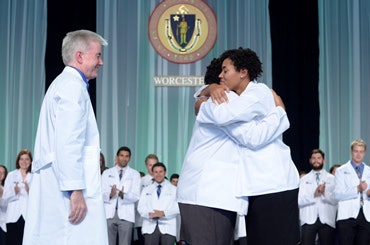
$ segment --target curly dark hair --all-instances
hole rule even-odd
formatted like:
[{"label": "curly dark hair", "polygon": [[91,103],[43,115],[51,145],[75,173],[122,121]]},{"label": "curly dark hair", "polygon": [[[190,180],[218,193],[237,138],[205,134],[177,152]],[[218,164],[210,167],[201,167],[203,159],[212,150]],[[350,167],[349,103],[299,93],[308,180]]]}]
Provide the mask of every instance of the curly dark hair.
[{"label": "curly dark hair", "polygon": [[243,69],[248,69],[249,79],[252,81],[256,79],[261,76],[263,71],[262,68],[262,63],[256,53],[252,50],[248,48],[243,48],[241,47],[237,49],[231,49],[224,52],[220,57],[220,61],[222,62],[226,59],[229,58],[234,66],[236,71],[238,71],[238,72]]},{"label": "curly dark hair", "polygon": [[222,63],[220,59],[218,58],[214,58],[211,62],[207,67],[207,68],[204,79],[205,84],[210,84],[215,83],[219,84],[220,82],[220,78],[218,77],[222,70],[222,66],[221,68]]}]

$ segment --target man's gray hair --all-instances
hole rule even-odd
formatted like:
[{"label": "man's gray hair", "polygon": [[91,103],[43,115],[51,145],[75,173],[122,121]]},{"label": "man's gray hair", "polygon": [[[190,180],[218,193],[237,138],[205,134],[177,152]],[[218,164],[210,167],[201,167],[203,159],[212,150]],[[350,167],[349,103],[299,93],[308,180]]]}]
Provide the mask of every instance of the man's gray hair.
[{"label": "man's gray hair", "polygon": [[96,33],[88,30],[78,30],[71,32],[67,33],[62,43],[62,57],[64,65],[66,65],[70,64],[73,60],[75,52],[78,51],[87,52],[89,48],[90,43],[93,42],[97,42],[101,44],[102,46],[106,46],[109,44],[108,43],[103,37]]}]

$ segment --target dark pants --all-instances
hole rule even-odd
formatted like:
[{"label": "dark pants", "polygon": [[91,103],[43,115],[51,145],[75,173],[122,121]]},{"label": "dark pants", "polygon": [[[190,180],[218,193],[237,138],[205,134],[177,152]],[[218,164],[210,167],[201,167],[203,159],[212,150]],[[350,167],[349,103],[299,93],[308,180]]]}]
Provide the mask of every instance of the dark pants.
[{"label": "dark pants", "polygon": [[145,243],[145,245],[174,245],[176,241],[176,237],[168,234],[162,234],[159,229],[157,225],[153,233],[151,234],[143,234]]},{"label": "dark pants", "polygon": [[342,245],[369,245],[370,243],[370,222],[367,222],[365,218],[363,212],[363,211],[362,207],[357,218],[356,219],[350,218],[352,219],[341,220],[337,221],[336,226],[338,231],[339,239],[339,244]]},{"label": "dark pants", "polygon": [[185,204],[179,203],[181,219],[180,236],[180,240],[186,241],[186,244],[195,245],[203,245],[207,244],[218,245],[234,245],[234,231],[236,220],[236,212],[196,205]]},{"label": "dark pants", "polygon": [[247,245],[248,244],[247,241],[247,237],[240,237],[238,240],[234,241],[234,245]]},{"label": "dark pants", "polygon": [[7,232],[4,232],[0,227],[0,245],[5,245],[6,233]]},{"label": "dark pants", "polygon": [[137,227],[135,228],[137,233],[138,239],[139,240],[134,241],[134,244],[137,245],[144,245],[144,236],[143,236],[141,231],[142,227]]},{"label": "dark pants", "polygon": [[7,229],[6,240],[6,244],[13,245],[22,245],[23,235],[25,222],[22,216],[18,219],[18,221],[14,223],[7,223],[6,225]]},{"label": "dark pants", "polygon": [[298,189],[275,193],[249,197],[249,204],[248,213],[246,217],[246,225],[248,245],[298,245],[300,234],[299,216],[298,201]]},{"label": "dark pants", "polygon": [[304,224],[302,227],[302,233],[301,244],[304,245],[315,245],[316,236],[318,235],[320,245],[333,245],[335,240],[335,229],[332,227],[326,224],[321,223],[320,219],[318,217],[316,221],[314,224]]}]

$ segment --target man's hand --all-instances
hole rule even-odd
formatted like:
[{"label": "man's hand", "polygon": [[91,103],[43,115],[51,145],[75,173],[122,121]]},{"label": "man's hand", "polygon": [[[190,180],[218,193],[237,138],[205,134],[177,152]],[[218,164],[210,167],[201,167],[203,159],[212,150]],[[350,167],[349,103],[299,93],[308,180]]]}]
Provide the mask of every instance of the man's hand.
[{"label": "man's hand", "polygon": [[367,185],[366,181],[362,180],[358,186],[358,192],[361,192],[367,189]]},{"label": "man's hand", "polygon": [[83,221],[86,215],[87,211],[87,207],[84,199],[83,194],[81,190],[74,190],[71,195],[70,197],[71,211],[68,218],[70,223],[74,224],[78,224]]},{"label": "man's hand", "polygon": [[285,110],[285,106],[280,96],[272,89],[271,89],[274,99],[276,106],[280,106],[281,107]]},{"label": "man's hand", "polygon": [[320,195],[325,195],[325,185],[326,187],[325,183],[323,183],[319,185],[318,186],[315,191],[314,196],[315,197],[319,196]]},{"label": "man's hand", "polygon": [[118,195],[122,200],[124,196],[124,188],[123,185],[121,191],[119,191]]},{"label": "man's hand", "polygon": [[153,210],[153,212],[151,212],[150,211],[149,216],[154,219],[158,219],[165,216],[165,215],[164,211],[160,210]]},{"label": "man's hand", "polygon": [[113,185],[111,189],[111,192],[109,198],[110,196],[110,199],[114,197],[116,195],[117,191],[116,185]]},{"label": "man's hand", "polygon": [[220,84],[211,84],[205,88],[200,94],[200,96],[211,97],[213,102],[219,104],[226,102],[228,102],[228,98],[226,93],[227,93],[230,91],[228,87],[226,85]]}]

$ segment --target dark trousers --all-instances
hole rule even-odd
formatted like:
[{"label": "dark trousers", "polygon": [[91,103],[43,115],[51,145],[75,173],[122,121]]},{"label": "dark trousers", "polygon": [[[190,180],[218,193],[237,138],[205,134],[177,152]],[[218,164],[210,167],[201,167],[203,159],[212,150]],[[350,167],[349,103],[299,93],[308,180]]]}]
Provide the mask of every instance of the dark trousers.
[{"label": "dark trousers", "polygon": [[6,233],[7,232],[4,232],[0,227],[0,245],[5,245]]},{"label": "dark trousers", "polygon": [[318,235],[320,245],[333,245],[335,240],[335,229],[332,227],[326,224],[321,223],[320,219],[318,217],[316,221],[314,224],[304,224],[302,227],[302,233],[301,244],[304,245],[315,245],[316,236]]},{"label": "dark trousers", "polygon": [[247,241],[247,237],[240,237],[239,239],[234,241],[234,245],[247,245],[248,244]]},{"label": "dark trousers", "polygon": [[6,225],[7,229],[6,240],[6,244],[13,245],[22,245],[23,235],[25,222],[23,218],[23,216],[21,216],[16,223],[7,223]]},{"label": "dark trousers", "polygon": [[246,225],[248,245],[298,245],[300,234],[299,216],[298,201],[298,189],[275,193],[249,197],[249,204],[248,213],[246,217]]},{"label": "dark trousers", "polygon": [[145,243],[145,245],[174,245],[176,241],[176,237],[168,234],[162,234],[159,229],[157,225],[153,233],[151,234],[143,234]]},{"label": "dark trousers", "polygon": [[357,218],[356,219],[350,218],[351,219],[341,220],[337,221],[336,226],[338,231],[339,239],[339,244],[342,245],[369,245],[370,243],[370,222],[367,222],[365,218],[363,213],[363,209],[361,208]]},{"label": "dark trousers", "polygon": [[234,245],[234,231],[236,220],[236,212],[196,205],[185,204],[179,203],[181,219],[180,236],[180,240],[186,241],[186,244],[195,245],[203,245],[207,244],[218,245]]},{"label": "dark trousers", "polygon": [[142,227],[137,227],[135,228],[137,233],[138,239],[139,240],[134,241],[134,243],[132,244],[139,245],[144,245],[144,236],[143,236],[141,231]]}]

